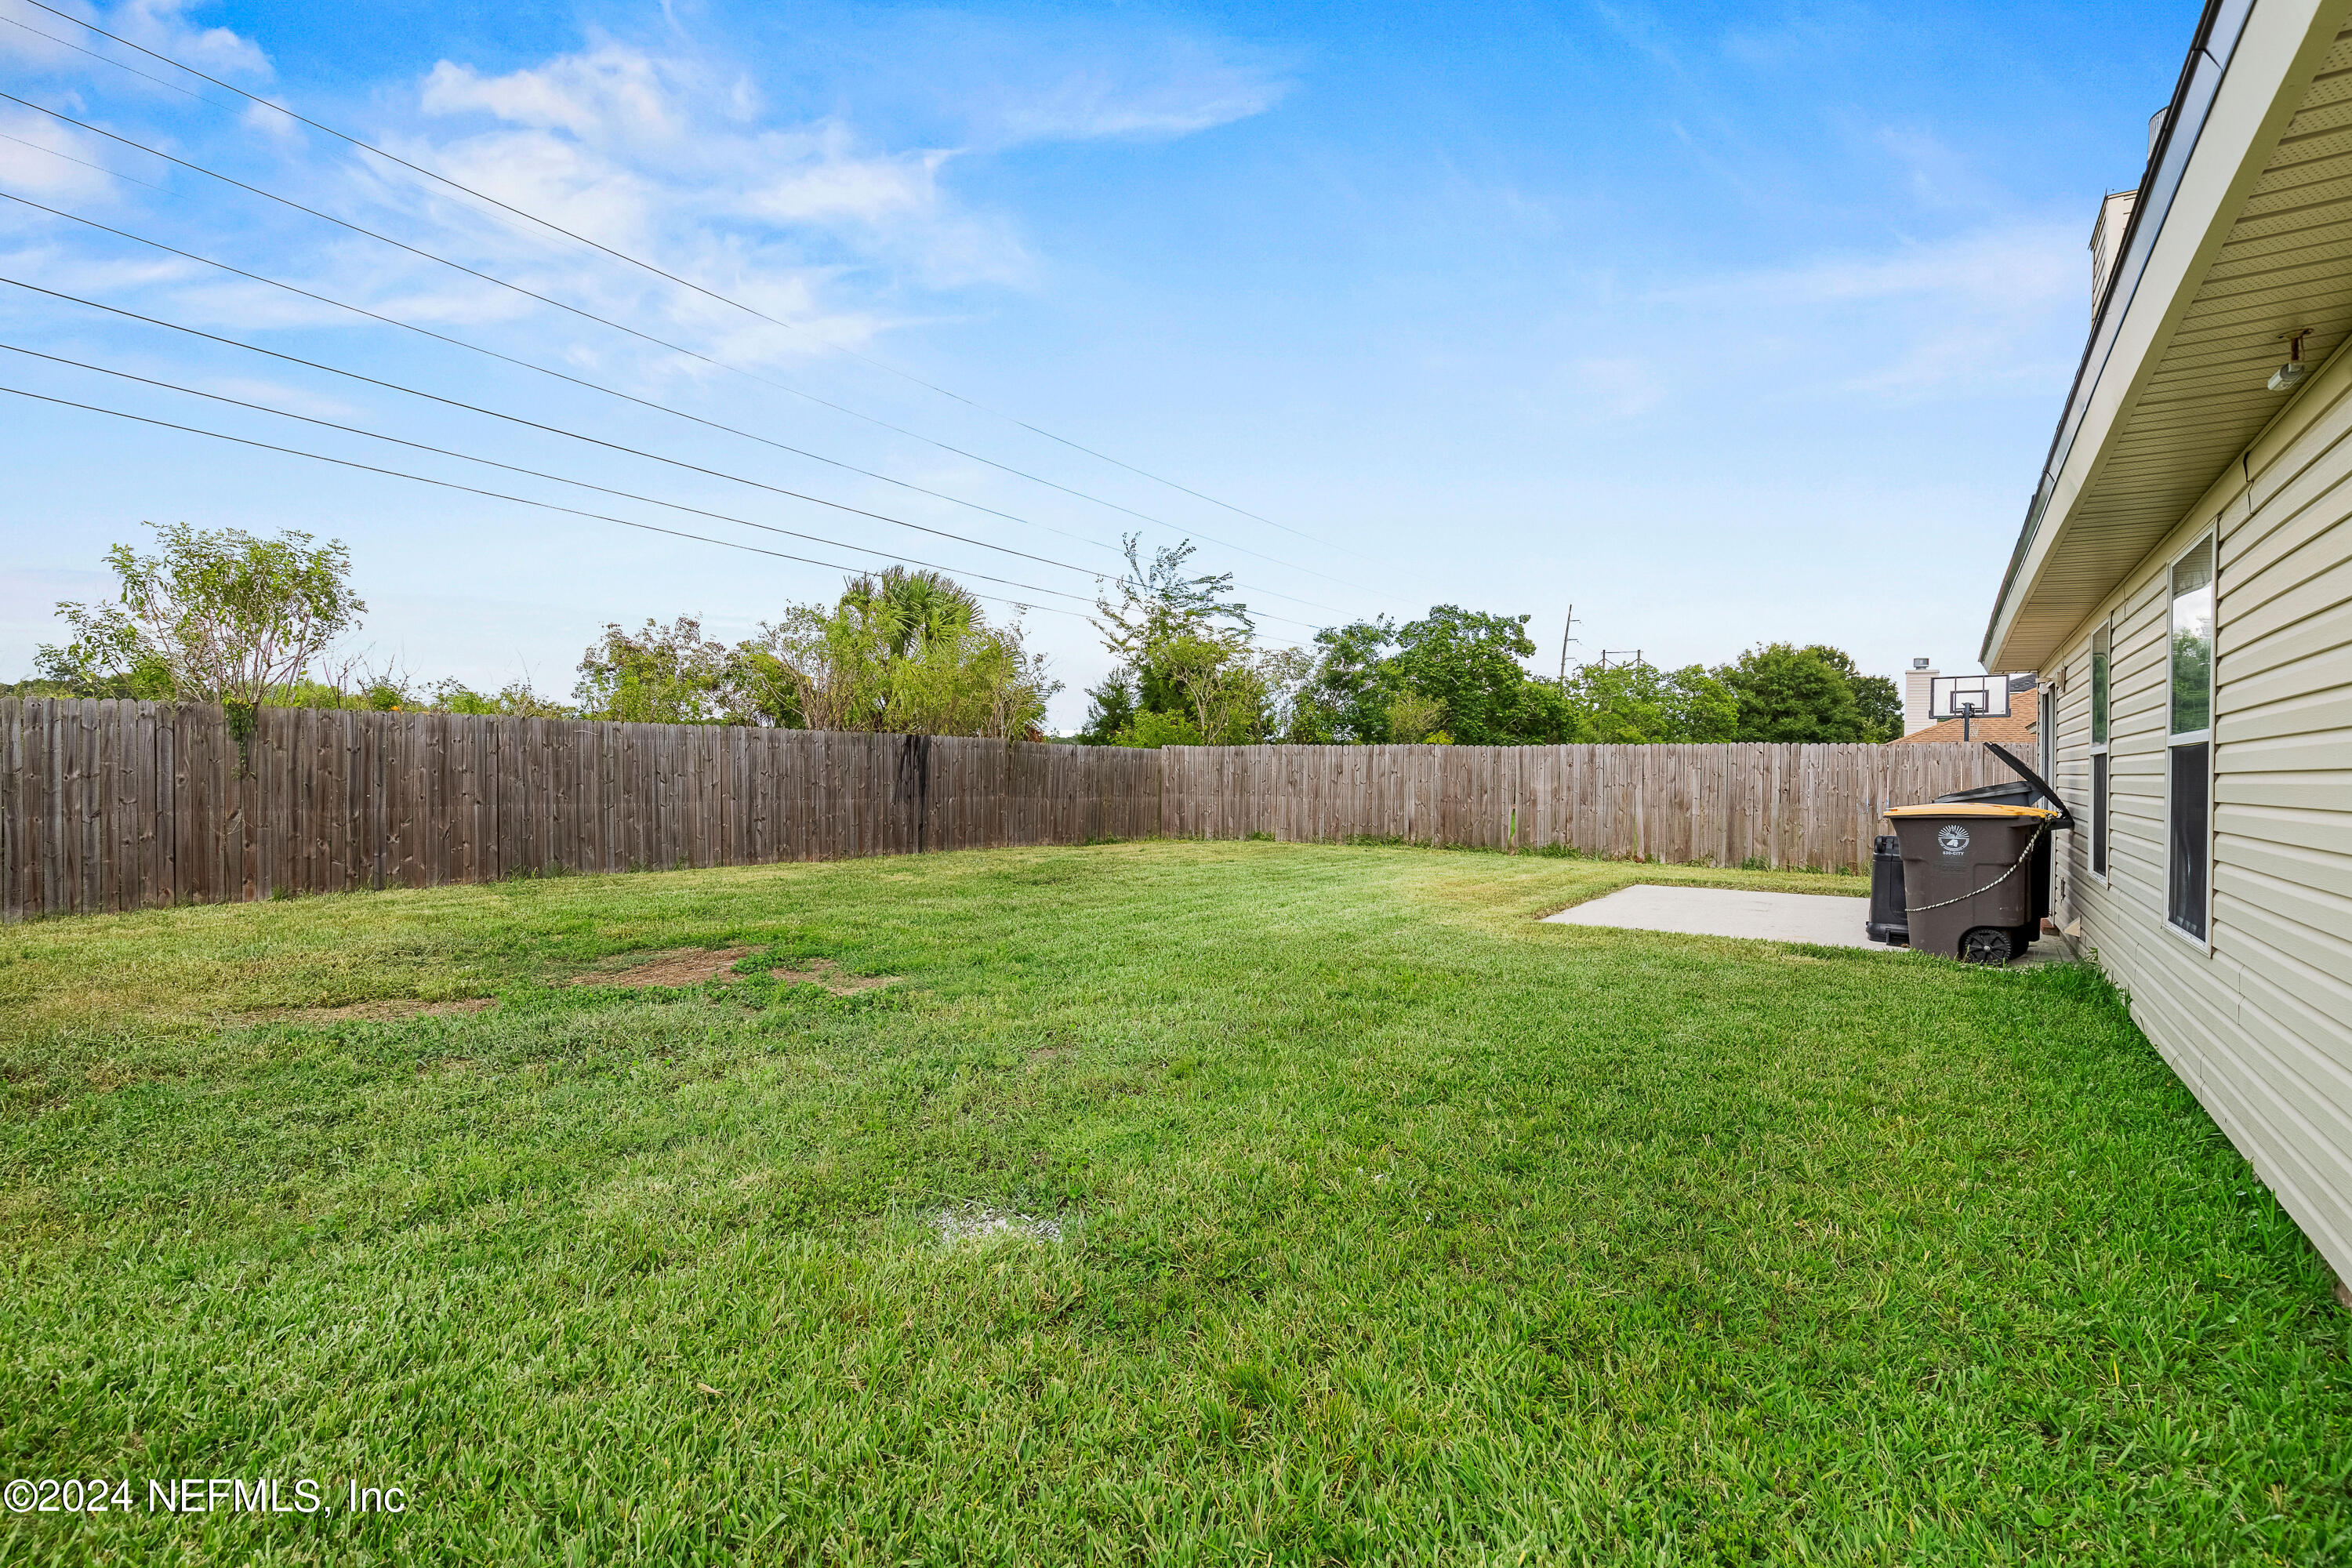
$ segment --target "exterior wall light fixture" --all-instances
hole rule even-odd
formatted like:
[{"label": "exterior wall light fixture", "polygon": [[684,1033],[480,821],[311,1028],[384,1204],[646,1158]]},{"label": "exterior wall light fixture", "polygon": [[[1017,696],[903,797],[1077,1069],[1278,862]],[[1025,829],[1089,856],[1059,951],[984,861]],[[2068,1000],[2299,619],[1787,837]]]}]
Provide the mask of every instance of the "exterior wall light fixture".
[{"label": "exterior wall light fixture", "polygon": [[2305,376],[2308,368],[2301,360],[2301,344],[2310,333],[2310,329],[2299,329],[2292,332],[2281,334],[2282,339],[2289,343],[2289,358],[2270,378],[2267,388],[2273,392],[2286,391],[2297,384]]}]

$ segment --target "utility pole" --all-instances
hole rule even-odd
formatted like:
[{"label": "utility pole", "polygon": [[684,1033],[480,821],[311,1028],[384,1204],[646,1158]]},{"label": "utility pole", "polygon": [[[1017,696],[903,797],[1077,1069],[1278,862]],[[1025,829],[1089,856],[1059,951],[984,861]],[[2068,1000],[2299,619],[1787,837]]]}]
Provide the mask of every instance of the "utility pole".
[{"label": "utility pole", "polygon": [[1563,640],[1559,666],[1559,684],[1564,692],[1569,647],[1572,643],[1580,640],[1571,636],[1573,624],[1577,618],[1573,613],[1573,605],[1571,602],[1563,629]]}]

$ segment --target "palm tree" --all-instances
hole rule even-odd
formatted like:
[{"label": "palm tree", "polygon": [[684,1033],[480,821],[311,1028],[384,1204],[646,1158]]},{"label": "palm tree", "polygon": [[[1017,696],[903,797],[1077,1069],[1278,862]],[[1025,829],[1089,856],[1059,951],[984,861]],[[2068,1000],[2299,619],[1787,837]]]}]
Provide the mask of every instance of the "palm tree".
[{"label": "palm tree", "polygon": [[940,572],[895,566],[849,580],[840,604],[862,616],[886,660],[899,660],[917,657],[928,647],[941,640],[958,640],[971,631],[980,618],[977,596]]}]

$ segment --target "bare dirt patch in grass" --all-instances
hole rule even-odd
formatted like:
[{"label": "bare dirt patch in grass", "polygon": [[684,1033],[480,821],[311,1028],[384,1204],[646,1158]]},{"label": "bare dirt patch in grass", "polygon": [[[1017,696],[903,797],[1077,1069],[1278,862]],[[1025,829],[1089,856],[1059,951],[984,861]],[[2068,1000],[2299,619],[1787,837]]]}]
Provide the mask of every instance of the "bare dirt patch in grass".
[{"label": "bare dirt patch in grass", "polygon": [[261,1016],[268,1020],[311,1024],[348,1021],[388,1021],[417,1016],[456,1016],[477,1013],[495,1005],[496,997],[477,997],[438,1002],[404,998],[376,999],[335,1006],[285,1010]]},{"label": "bare dirt patch in grass", "polygon": [[1041,1243],[1064,1240],[1066,1226],[1062,1220],[980,1206],[943,1208],[929,1216],[929,1223],[946,1247],[988,1241],[1003,1237],[1015,1237]]},{"label": "bare dirt patch in grass", "polygon": [[723,976],[752,950],[740,946],[716,950],[688,948],[640,957],[623,968],[576,975],[570,984],[583,985],[611,985],[635,987],[674,987],[697,985]]},{"label": "bare dirt patch in grass", "polygon": [[771,973],[779,982],[817,984],[835,995],[846,995],[879,988],[895,983],[901,977],[893,975],[859,975],[847,973],[835,961],[824,957],[799,961],[790,967],[779,967]]}]

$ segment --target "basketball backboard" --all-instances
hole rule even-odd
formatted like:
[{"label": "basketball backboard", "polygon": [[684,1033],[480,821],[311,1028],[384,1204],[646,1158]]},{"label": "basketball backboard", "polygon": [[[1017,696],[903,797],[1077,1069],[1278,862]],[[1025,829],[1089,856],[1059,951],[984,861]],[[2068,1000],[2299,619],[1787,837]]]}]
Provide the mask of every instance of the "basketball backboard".
[{"label": "basketball backboard", "polygon": [[2011,714],[2010,682],[2008,675],[1980,675],[1973,676],[1937,676],[1931,681],[1929,718],[1937,721],[1962,718],[2006,717]]}]

